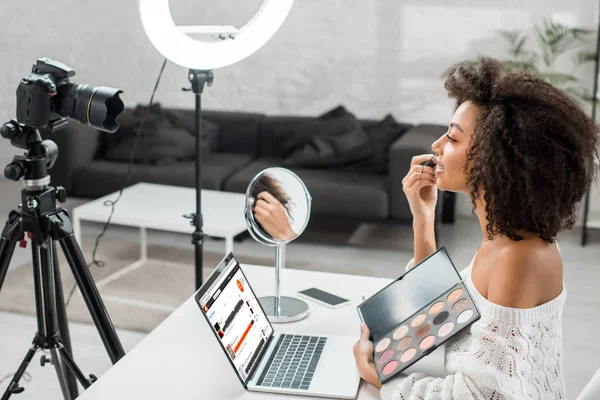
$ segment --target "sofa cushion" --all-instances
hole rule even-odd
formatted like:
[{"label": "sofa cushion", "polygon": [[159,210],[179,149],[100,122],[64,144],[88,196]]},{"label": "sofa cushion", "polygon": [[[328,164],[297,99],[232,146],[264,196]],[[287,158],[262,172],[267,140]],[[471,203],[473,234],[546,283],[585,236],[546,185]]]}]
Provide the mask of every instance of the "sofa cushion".
[{"label": "sofa cushion", "polygon": [[[398,123],[391,114],[387,114],[382,121],[375,122],[371,121],[363,121],[362,126],[368,138],[368,142],[371,149],[370,156],[362,162],[356,163],[348,166],[348,169],[368,171],[379,174],[387,174],[389,163],[389,154],[391,145],[407,131],[412,125]],[[352,114],[343,106],[340,105],[319,116],[319,119],[325,120],[329,120]]]},{"label": "sofa cushion", "polygon": [[332,137],[320,137],[316,136],[311,138],[300,148],[295,151],[283,160],[283,166],[290,167],[310,167],[315,168],[332,167],[351,164],[365,159],[371,155],[371,149],[366,134],[361,130],[356,129],[338,136]]},{"label": "sofa cushion", "polygon": [[[194,111],[192,119],[188,110],[172,109],[165,110],[165,114],[168,120],[174,127],[186,130],[195,139],[196,126],[195,119],[195,113]],[[219,126],[213,122],[204,118],[201,119],[201,126],[202,132],[201,145],[205,152],[216,152],[218,148],[220,131]]]},{"label": "sofa cushion", "polygon": [[350,113],[349,112],[343,105],[339,105],[329,110],[317,117],[318,119],[323,120],[327,120],[335,118],[338,118],[346,115]]},{"label": "sofa cushion", "polygon": [[[74,173],[68,194],[76,197],[95,198],[119,190],[125,181],[128,170],[128,163],[102,160],[96,160],[91,163],[79,169]],[[131,175],[128,186],[139,182],[143,182],[190,187],[195,187],[195,161],[187,161],[168,166],[133,164]],[[202,189],[222,190],[223,181],[251,161],[251,156],[221,153],[212,153],[202,158]]]},{"label": "sofa cushion", "polygon": [[[119,119],[121,127],[115,134],[105,137],[104,149],[98,158],[114,161],[129,162],[136,142],[138,131],[143,124],[132,161],[149,164],[158,163],[162,164],[194,159],[195,153],[194,125],[186,122],[185,118],[180,118],[175,111],[163,110],[159,104],[154,104],[150,109],[146,106],[138,106],[134,109],[124,113]],[[212,123],[203,120],[203,132],[201,145],[204,155],[217,149],[218,127]]]},{"label": "sofa cushion", "polygon": [[368,169],[375,173],[382,174],[387,174],[389,165],[389,158],[391,145],[405,133],[412,125],[398,123],[390,113],[383,120],[376,124],[366,127],[365,130],[371,143],[372,153],[366,164]]},{"label": "sofa cushion", "polygon": [[[226,111],[216,111],[208,110],[202,112],[202,117],[218,125],[219,129],[219,135],[217,151],[226,153],[243,154],[252,155],[255,159],[258,155],[258,140],[261,123],[266,116],[263,114]],[[191,109],[191,116],[195,112]]]},{"label": "sofa cushion", "polygon": [[[328,120],[320,124],[315,124],[316,128],[311,137],[303,133],[300,143],[294,151],[283,160],[283,165],[289,167],[330,167],[354,163],[365,159],[370,156],[372,152],[368,137],[354,116],[350,115]],[[327,124],[329,130],[324,129]],[[352,124],[346,121],[353,121]]]},{"label": "sofa cushion", "polygon": [[290,155],[294,151],[304,146],[307,141],[314,136],[327,137],[337,136],[360,128],[360,123],[353,115],[349,114],[341,117],[328,120],[323,120],[311,117],[279,116],[267,117],[262,121],[259,140],[259,157],[271,157],[284,158]]},{"label": "sofa cushion", "polygon": [[[389,210],[385,176],[376,176],[366,173],[329,169],[289,168],[303,180],[313,199],[312,204],[312,214],[317,215],[341,216],[359,219],[383,219],[387,218]],[[258,173],[267,168],[281,165],[282,160],[273,158],[256,160],[249,164],[226,180],[222,189],[232,192],[245,193],[250,182]]]}]

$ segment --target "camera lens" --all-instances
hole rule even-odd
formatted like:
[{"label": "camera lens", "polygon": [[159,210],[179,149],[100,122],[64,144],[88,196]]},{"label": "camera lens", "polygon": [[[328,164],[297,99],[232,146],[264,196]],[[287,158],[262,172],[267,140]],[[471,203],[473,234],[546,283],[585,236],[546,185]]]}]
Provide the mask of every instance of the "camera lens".
[{"label": "camera lens", "polygon": [[60,115],[72,118],[84,124],[90,125],[97,129],[113,133],[119,128],[117,117],[124,109],[123,103],[119,96],[122,90],[102,86],[98,87],[70,83],[59,87],[57,103],[60,106],[58,111]]}]

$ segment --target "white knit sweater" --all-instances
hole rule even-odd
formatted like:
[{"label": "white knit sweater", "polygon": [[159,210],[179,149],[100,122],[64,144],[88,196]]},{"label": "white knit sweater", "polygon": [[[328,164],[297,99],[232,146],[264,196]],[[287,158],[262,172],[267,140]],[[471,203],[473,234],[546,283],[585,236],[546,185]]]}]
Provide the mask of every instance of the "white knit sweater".
[{"label": "white knit sweater", "polygon": [[421,373],[405,374],[383,385],[380,393],[382,400],[417,400],[482,399],[489,400],[512,399],[566,399],[562,365],[562,335],[561,318],[566,296],[564,285],[560,295],[547,303],[530,309],[518,309],[501,306],[490,302],[478,292],[471,280],[472,261],[461,274],[464,282],[480,311],[481,318],[447,341],[445,345],[445,364],[447,376],[443,378],[428,377]]}]

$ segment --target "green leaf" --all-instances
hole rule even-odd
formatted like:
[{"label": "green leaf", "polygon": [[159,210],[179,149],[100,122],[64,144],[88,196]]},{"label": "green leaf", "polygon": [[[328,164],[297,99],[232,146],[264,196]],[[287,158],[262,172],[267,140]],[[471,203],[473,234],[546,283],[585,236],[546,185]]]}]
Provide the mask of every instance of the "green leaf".
[{"label": "green leaf", "polygon": [[594,31],[589,29],[581,28],[570,28],[573,35],[579,39],[585,39],[584,37],[594,33]]},{"label": "green leaf", "polygon": [[539,47],[542,54],[542,58],[545,65],[549,66],[552,60],[551,47],[547,38],[542,32],[538,26],[534,26],[535,36]]},{"label": "green leaf", "polygon": [[527,35],[515,30],[511,31],[501,30],[497,32],[508,42],[509,46],[509,52],[513,57],[518,57],[526,55],[525,46],[528,38]]},{"label": "green leaf", "polygon": [[520,37],[520,32],[515,30],[510,31],[506,30],[498,30],[500,31],[496,31],[505,39],[506,39],[508,43],[513,47],[518,40],[519,35]]},{"label": "green leaf", "polygon": [[582,50],[578,52],[577,52],[573,59],[574,65],[579,66],[588,62],[595,62],[596,60],[596,53],[588,50]]},{"label": "green leaf", "polygon": [[527,40],[527,36],[523,36],[518,42],[515,47],[514,50],[514,55],[517,56],[524,54],[524,46]]}]

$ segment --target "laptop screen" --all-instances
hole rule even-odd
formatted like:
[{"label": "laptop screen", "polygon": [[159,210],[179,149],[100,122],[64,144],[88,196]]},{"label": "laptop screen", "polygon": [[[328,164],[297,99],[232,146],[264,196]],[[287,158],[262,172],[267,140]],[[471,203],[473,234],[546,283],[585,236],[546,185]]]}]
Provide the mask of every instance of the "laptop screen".
[{"label": "laptop screen", "polygon": [[220,262],[220,264],[199,290],[196,299],[235,369],[242,383],[246,384],[254,369],[258,364],[260,359],[266,348],[267,343],[274,331],[240,267],[231,253]]}]

